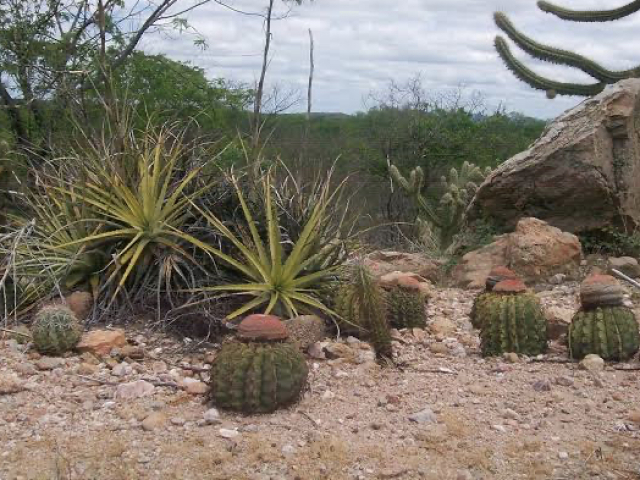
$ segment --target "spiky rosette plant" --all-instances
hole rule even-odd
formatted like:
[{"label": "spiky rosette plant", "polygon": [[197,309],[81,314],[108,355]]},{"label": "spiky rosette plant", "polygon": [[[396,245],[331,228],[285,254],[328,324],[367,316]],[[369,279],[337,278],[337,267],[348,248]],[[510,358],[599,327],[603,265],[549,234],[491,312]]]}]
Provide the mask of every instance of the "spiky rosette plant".
[{"label": "spiky rosette plant", "polygon": [[516,274],[505,266],[495,266],[490,272],[485,283],[485,290],[476,296],[473,303],[470,315],[470,319],[471,323],[474,328],[480,328],[480,324],[479,320],[484,317],[482,313],[478,313],[488,302],[492,298],[497,294],[492,293],[494,286],[504,280],[517,280],[518,278]]},{"label": "spiky rosette plant", "polygon": [[82,333],[82,329],[77,319],[73,313],[68,307],[61,305],[51,305],[42,308],[36,315],[32,327],[32,340],[36,350],[40,353],[48,355],[61,355],[74,348],[80,339]]},{"label": "spiky rosette plant", "polygon": [[248,414],[261,413],[270,413],[279,408],[293,404],[299,399],[307,382],[308,368],[305,360],[295,344],[286,342],[288,335],[285,325],[276,317],[271,315],[251,315],[242,321],[238,328],[238,341],[233,341],[224,345],[212,363],[209,397],[215,406]]},{"label": "spiky rosette plant", "polygon": [[623,305],[623,294],[622,287],[616,279],[608,275],[592,275],[581,284],[581,308],[574,316],[570,325],[568,335],[570,357],[580,359],[589,354],[596,354],[607,360],[621,361],[629,359],[638,351],[640,344],[640,337],[637,320],[633,311]]},{"label": "spiky rosette plant", "polygon": [[492,291],[492,295],[476,312],[481,328],[480,332],[482,352],[484,356],[493,356],[511,352],[534,356],[545,352],[547,347],[547,324],[538,298],[532,293],[528,292],[521,280],[505,280],[496,284]]},{"label": "spiky rosette plant", "polygon": [[[507,67],[514,75],[534,88],[546,91],[548,98],[553,98],[557,95],[568,95],[591,96],[600,93],[607,84],[611,84],[626,78],[635,78],[640,77],[640,66],[629,69],[618,71],[611,70],[586,57],[567,50],[560,49],[539,43],[517,30],[506,15],[500,12],[495,12],[494,17],[496,25],[519,47],[534,58],[554,64],[563,65],[579,69],[597,81],[590,84],[584,84],[560,82],[540,76],[530,69],[512,54],[506,41],[501,36],[497,36],[495,40],[496,50]],[[617,20],[628,16],[640,10],[640,1],[634,0],[626,5],[611,10],[589,11],[579,11],[571,10],[543,1],[538,1],[538,7],[543,11],[554,15],[564,20],[578,22],[603,22]]]},{"label": "spiky rosette plant", "polygon": [[386,317],[386,308],[383,291],[374,280],[368,268],[363,263],[359,262],[346,268],[343,275],[343,279],[336,291],[336,295],[334,299],[335,312],[339,315],[339,321],[347,330],[352,329],[369,340],[373,346],[378,358],[390,359],[392,355],[391,335],[388,321]]}]

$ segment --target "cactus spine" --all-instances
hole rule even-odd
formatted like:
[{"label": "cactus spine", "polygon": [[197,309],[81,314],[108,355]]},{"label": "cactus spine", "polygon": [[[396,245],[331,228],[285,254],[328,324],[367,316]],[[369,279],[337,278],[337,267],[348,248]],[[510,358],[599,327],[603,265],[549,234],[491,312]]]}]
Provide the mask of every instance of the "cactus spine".
[{"label": "cactus spine", "polygon": [[51,305],[43,308],[37,313],[32,326],[32,337],[34,345],[37,351],[43,354],[50,355],[61,355],[74,348],[80,339],[82,331],[77,319],[71,310],[65,306],[59,305]]},{"label": "cactus spine", "polygon": [[[536,89],[546,90],[548,98],[554,98],[556,94],[565,95],[591,96],[600,93],[606,85],[627,78],[635,78],[640,77],[640,66],[625,70],[617,71],[610,70],[588,58],[578,54],[539,43],[517,30],[505,14],[500,12],[495,12],[494,17],[496,25],[519,47],[533,57],[550,63],[569,66],[581,70],[598,81],[590,84],[583,84],[559,82],[540,76],[531,70],[512,54],[506,41],[501,36],[497,36],[495,40],[496,50],[508,69],[518,78]],[[579,22],[600,22],[611,21],[623,18],[640,10],[640,1],[636,0],[624,6],[613,10],[593,11],[575,11],[563,8],[544,1],[538,2],[538,7],[543,11],[554,15],[565,20]]]},{"label": "cactus spine", "polygon": [[340,316],[342,324],[346,323],[347,327],[354,327],[370,340],[379,359],[391,359],[392,355],[391,335],[387,319],[383,292],[373,279],[367,267],[360,262],[348,267],[345,277],[338,290],[335,299],[335,311]]},{"label": "cactus spine", "polygon": [[415,203],[419,210],[419,219],[432,231],[437,234],[438,246],[444,250],[452,244],[455,235],[459,232],[464,220],[464,214],[479,185],[490,172],[490,167],[484,170],[468,162],[464,162],[459,171],[454,168],[450,169],[449,176],[441,176],[439,188],[443,193],[438,204],[434,205],[423,195],[424,181],[424,173],[421,167],[416,167],[409,175],[408,179],[403,176],[395,165],[390,165],[389,172],[392,179],[398,183],[405,192]]}]

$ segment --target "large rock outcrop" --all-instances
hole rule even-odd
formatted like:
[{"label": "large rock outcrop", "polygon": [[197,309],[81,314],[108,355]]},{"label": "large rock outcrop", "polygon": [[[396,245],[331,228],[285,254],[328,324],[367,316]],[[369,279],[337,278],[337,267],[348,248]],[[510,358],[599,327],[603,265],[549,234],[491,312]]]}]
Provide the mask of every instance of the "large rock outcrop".
[{"label": "large rock outcrop", "polygon": [[527,150],[511,158],[491,174],[479,188],[468,212],[471,219],[485,217],[507,228],[513,228],[521,217],[536,217],[566,231],[575,233],[611,225],[640,226],[640,79],[628,79],[608,87],[600,94],[584,101],[576,107],[564,113],[548,126],[541,137]]},{"label": "large rock outcrop", "polygon": [[514,232],[500,236],[494,242],[479,249],[466,254],[452,272],[453,279],[458,286],[469,288],[484,288],[487,277],[492,268],[498,266],[507,266],[528,282],[544,281],[553,275],[560,273],[575,277],[582,258],[581,244],[575,235],[560,230],[536,218],[525,218],[519,221]]}]

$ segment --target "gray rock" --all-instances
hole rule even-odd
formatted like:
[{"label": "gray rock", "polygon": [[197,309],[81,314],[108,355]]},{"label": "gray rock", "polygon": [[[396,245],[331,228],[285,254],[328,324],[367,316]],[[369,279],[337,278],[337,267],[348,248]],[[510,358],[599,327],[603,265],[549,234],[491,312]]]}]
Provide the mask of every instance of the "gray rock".
[{"label": "gray rock", "polygon": [[627,79],[606,87],[600,94],[589,98],[560,116],[547,126],[540,138],[527,150],[512,157],[491,173],[479,188],[469,210],[469,219],[485,217],[490,222],[512,228],[521,216],[535,216],[569,232],[578,232],[607,227],[613,224],[623,224],[631,230],[640,225],[640,177],[637,173],[640,168],[640,138],[637,134],[638,106],[640,102],[640,79]]},{"label": "gray rock", "polygon": [[422,424],[437,423],[437,417],[435,413],[431,409],[427,407],[419,412],[413,414],[408,417],[409,420],[416,423]]},{"label": "gray rock", "polygon": [[588,354],[579,364],[580,369],[585,370],[592,372],[599,372],[603,370],[605,364],[603,359],[599,356],[595,354]]},{"label": "gray rock", "polygon": [[144,380],[137,380],[139,381],[130,382],[118,385],[115,394],[115,398],[119,400],[123,400],[139,398],[149,396],[153,394],[155,390],[154,385]]},{"label": "gray rock", "polygon": [[210,408],[203,414],[203,418],[206,424],[210,425],[219,424],[221,423],[220,415],[217,409],[215,408]]},{"label": "gray rock", "polygon": [[46,371],[53,370],[60,367],[64,366],[65,362],[63,358],[49,357],[43,357],[36,361],[36,366],[39,370]]},{"label": "gray rock", "polygon": [[542,392],[551,391],[551,383],[548,381],[550,380],[542,379],[533,383],[533,389],[538,392]]}]

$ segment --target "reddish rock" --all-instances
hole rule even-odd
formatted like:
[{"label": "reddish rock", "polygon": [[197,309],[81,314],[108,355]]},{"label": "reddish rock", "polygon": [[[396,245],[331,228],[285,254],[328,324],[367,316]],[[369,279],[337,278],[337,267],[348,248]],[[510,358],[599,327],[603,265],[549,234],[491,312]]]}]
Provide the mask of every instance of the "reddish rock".
[{"label": "reddish rock", "polygon": [[441,264],[421,254],[391,251],[377,251],[370,254],[365,258],[364,263],[370,270],[374,277],[379,278],[391,273],[399,272],[412,274],[431,281],[438,281],[441,269]]},{"label": "reddish rock", "polygon": [[533,218],[526,218],[519,221],[515,231],[498,237],[493,243],[464,255],[461,262],[456,266],[452,274],[456,285],[468,288],[484,288],[491,271],[495,266],[506,266],[527,282],[545,280],[558,273],[566,274],[571,277],[576,277],[582,256],[580,240],[573,234],[564,232],[540,220]]},{"label": "reddish rock", "polygon": [[428,280],[417,274],[410,272],[393,271],[380,277],[378,281],[379,285],[383,288],[391,288],[395,286],[400,286],[407,289],[419,291],[427,297],[432,297],[432,284]]},{"label": "reddish rock", "polygon": [[85,333],[76,347],[77,350],[82,353],[87,352],[99,356],[108,356],[113,348],[119,348],[124,346],[127,344],[124,330],[118,329],[113,330],[93,330]]},{"label": "reddish rock", "polygon": [[486,280],[485,285],[487,291],[492,291],[496,284],[497,284],[504,280],[509,280],[518,278],[516,274],[511,270],[504,266],[497,266],[492,268]]},{"label": "reddish rock", "polygon": [[593,274],[586,278],[582,283],[580,289],[580,296],[583,307],[587,308],[601,306],[622,305],[624,290],[618,281],[613,276],[598,274]]},{"label": "reddish rock", "polygon": [[526,286],[521,280],[517,279],[509,279],[498,282],[493,288],[493,292],[499,293],[512,294],[522,293],[526,292]]},{"label": "reddish rock", "polygon": [[272,315],[254,314],[245,318],[238,326],[238,337],[244,340],[257,341],[271,341],[284,340],[288,338],[288,332],[284,324],[279,317]]}]

